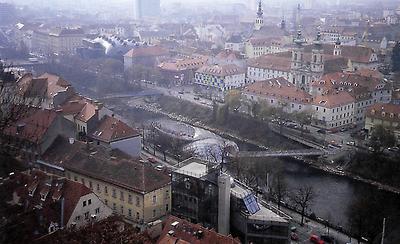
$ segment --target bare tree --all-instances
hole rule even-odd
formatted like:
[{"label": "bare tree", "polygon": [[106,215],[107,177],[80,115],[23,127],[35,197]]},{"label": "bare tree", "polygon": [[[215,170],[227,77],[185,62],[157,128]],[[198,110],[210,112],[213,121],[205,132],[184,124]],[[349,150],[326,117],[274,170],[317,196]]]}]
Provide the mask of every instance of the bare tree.
[{"label": "bare tree", "polygon": [[311,204],[314,198],[314,191],[312,187],[310,186],[305,186],[297,189],[293,194],[291,199],[296,206],[296,207],[300,207],[301,213],[301,225],[304,225],[304,216],[307,209]]},{"label": "bare tree", "polygon": [[274,200],[276,200],[278,207],[279,210],[283,199],[287,196],[288,190],[286,182],[284,176],[282,172],[279,172],[275,174],[273,178],[271,190],[271,196],[272,196]]}]

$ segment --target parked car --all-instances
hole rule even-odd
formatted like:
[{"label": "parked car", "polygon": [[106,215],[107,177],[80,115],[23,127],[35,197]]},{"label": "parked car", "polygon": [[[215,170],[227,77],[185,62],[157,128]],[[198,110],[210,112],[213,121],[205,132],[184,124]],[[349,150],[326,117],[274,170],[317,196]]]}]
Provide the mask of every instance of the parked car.
[{"label": "parked car", "polygon": [[316,235],[311,235],[309,239],[310,241],[311,242],[315,244],[322,244],[326,243],[322,240]]},{"label": "parked car", "polygon": [[355,146],[355,142],[353,141],[349,141],[345,143],[347,144],[345,145],[351,146]]},{"label": "parked car", "polygon": [[321,235],[321,241],[322,239],[325,243],[334,244],[335,242],[335,238],[331,236],[327,235]]},{"label": "parked car", "polygon": [[326,134],[326,130],[320,129],[318,130],[317,131],[317,132],[322,134]]},{"label": "parked car", "polygon": [[296,234],[298,233],[292,232],[290,235],[291,240],[298,241],[299,239],[298,235]]},{"label": "parked car", "polygon": [[158,162],[157,161],[155,158],[151,157],[147,158],[147,159],[149,162],[154,164]]}]

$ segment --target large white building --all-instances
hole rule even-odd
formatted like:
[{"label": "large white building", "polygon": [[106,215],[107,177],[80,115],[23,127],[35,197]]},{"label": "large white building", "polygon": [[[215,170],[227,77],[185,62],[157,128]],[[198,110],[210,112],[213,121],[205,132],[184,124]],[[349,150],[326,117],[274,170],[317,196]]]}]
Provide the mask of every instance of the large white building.
[{"label": "large white building", "polygon": [[196,71],[195,76],[195,83],[202,86],[216,90],[222,91],[222,92],[237,88],[243,87],[245,84],[245,70],[233,64],[228,64],[226,65],[207,65],[202,67]]}]

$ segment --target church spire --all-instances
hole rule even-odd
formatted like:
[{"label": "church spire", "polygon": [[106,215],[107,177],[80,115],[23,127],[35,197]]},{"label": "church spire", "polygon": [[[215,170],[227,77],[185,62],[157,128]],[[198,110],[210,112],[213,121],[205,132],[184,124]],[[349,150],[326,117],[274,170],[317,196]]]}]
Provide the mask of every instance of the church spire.
[{"label": "church spire", "polygon": [[262,3],[261,0],[259,0],[258,8],[257,15],[258,17],[262,17],[263,13],[262,7]]},{"label": "church spire", "polygon": [[263,26],[264,25],[263,14],[262,4],[261,0],[259,0],[259,2],[257,14],[256,19],[254,25],[254,30],[260,30]]}]

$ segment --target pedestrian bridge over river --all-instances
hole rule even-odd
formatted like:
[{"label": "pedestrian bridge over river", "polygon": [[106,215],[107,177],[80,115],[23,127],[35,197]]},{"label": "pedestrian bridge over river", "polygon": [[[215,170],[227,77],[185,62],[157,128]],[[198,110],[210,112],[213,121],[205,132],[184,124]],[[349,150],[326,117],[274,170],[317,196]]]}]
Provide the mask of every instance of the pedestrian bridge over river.
[{"label": "pedestrian bridge over river", "polygon": [[254,151],[240,151],[235,153],[231,153],[230,152],[229,157],[233,158],[237,157],[248,158],[273,157],[287,157],[292,156],[290,157],[299,156],[319,156],[333,154],[336,152],[333,150],[311,149],[301,149],[299,150],[276,150]]}]

